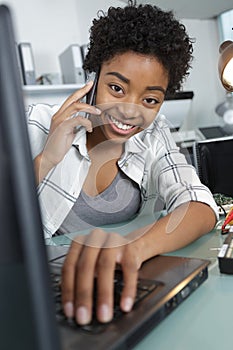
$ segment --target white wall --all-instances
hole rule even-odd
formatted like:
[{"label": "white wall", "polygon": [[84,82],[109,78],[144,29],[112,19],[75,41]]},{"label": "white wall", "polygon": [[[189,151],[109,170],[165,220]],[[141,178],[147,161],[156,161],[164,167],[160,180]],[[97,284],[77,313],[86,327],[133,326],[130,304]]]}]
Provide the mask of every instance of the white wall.
[{"label": "white wall", "polygon": [[187,19],[182,21],[185,25],[190,36],[195,38],[194,49],[193,56],[194,54],[194,59],[192,63],[192,67],[189,78],[184,86],[186,90],[194,90],[193,109],[193,120],[195,125],[209,125],[218,123],[218,117],[215,112],[216,105],[224,100],[225,94],[224,90],[221,85],[218,76],[218,54],[219,40],[218,25],[216,20],[193,20]]},{"label": "white wall", "polygon": [[126,5],[123,1],[117,0],[76,0],[76,6],[77,12],[79,15],[79,27],[82,43],[81,41],[82,44],[88,42],[89,36],[89,27],[91,26],[93,18],[97,16],[98,11],[101,10],[105,11],[111,6],[117,6],[121,7]]},{"label": "white wall", "polygon": [[[110,6],[124,6],[123,2],[119,0],[8,0],[4,1],[0,0],[0,3],[7,3],[11,7],[15,23],[15,27],[18,42],[27,41],[31,42],[35,59],[36,71],[36,75],[38,76],[44,73],[55,72],[60,72],[58,56],[66,47],[72,43],[85,44],[88,40],[89,30],[93,17],[95,17],[99,9],[105,10]],[[184,19],[183,22],[186,25],[189,35],[197,39],[194,45],[194,54],[195,58],[190,76],[184,86],[185,90],[194,90],[194,97],[192,105],[192,124],[197,126],[215,124],[218,122],[218,118],[214,111],[217,104],[223,101],[224,97],[224,91],[221,86],[217,74],[217,66],[219,39],[218,34],[217,20],[196,20]]]},{"label": "white wall", "polygon": [[18,42],[31,42],[35,60],[36,72],[38,76],[44,73],[60,71],[58,56],[67,46],[73,43],[83,44],[87,42],[89,36],[88,31],[93,18],[99,9],[106,9],[111,5],[121,6],[122,2],[118,0],[113,1],[109,0],[4,0],[0,0],[0,3],[8,4],[12,9],[16,33]]},{"label": "white wall", "polygon": [[67,47],[67,43],[80,42],[80,34],[78,28],[78,15],[76,10],[75,12],[76,0],[71,0],[7,0],[7,4],[11,6],[15,22],[15,28],[17,35],[17,41],[31,42],[35,60],[37,77],[42,73],[58,71],[59,67],[57,56],[61,52]]}]

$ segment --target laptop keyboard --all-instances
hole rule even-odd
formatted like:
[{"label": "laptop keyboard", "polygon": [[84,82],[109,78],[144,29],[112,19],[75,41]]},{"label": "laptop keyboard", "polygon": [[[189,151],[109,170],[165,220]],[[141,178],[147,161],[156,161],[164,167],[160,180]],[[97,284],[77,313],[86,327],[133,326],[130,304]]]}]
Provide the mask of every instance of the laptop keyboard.
[{"label": "laptop keyboard", "polygon": [[[80,326],[76,323],[74,319],[67,319],[63,312],[61,302],[60,276],[57,274],[51,273],[53,289],[54,294],[55,298],[56,316],[58,322],[66,325],[73,328],[77,328],[81,329],[86,332],[97,333],[101,332],[106,328],[107,324],[98,322],[95,316],[95,307],[93,313],[93,319],[91,323],[87,325]],[[121,311],[119,306],[121,294],[123,287],[122,271],[118,270],[115,272],[114,285],[114,313],[113,320],[118,319],[124,315],[124,312]],[[138,279],[137,288],[137,292],[135,301],[134,306],[156,289],[159,286],[161,286],[161,282],[151,280],[143,279]],[[95,305],[95,299],[93,303]]]}]

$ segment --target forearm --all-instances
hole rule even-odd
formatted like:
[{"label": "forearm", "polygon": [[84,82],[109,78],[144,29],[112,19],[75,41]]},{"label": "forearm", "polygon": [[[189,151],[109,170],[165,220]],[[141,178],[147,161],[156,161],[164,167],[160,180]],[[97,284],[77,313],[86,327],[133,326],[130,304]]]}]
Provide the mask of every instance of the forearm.
[{"label": "forearm", "polygon": [[40,153],[34,160],[34,167],[36,182],[37,186],[40,183],[53,167],[54,165],[45,160],[45,157],[43,157],[43,153]]},{"label": "forearm", "polygon": [[208,205],[198,202],[190,202],[179,207],[172,213],[167,215],[151,225],[136,233],[139,238],[134,243],[139,246],[140,256],[141,256],[140,260],[144,261],[156,255],[170,252],[181,248],[189,244],[214,228],[216,221],[216,217],[214,212]]}]

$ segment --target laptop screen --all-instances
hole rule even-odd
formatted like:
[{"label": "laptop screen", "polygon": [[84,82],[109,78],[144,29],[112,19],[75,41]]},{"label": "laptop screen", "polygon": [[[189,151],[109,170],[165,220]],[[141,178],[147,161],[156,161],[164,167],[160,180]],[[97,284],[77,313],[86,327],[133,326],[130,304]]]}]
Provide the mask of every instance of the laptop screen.
[{"label": "laptop screen", "polygon": [[55,320],[49,286],[50,282],[39,209],[36,193],[32,160],[30,151],[21,85],[16,56],[14,35],[10,11],[8,7],[1,5],[0,10],[0,137],[0,236],[0,330],[1,344],[4,344],[4,350],[13,348],[42,350],[47,349],[59,349],[57,337]]}]

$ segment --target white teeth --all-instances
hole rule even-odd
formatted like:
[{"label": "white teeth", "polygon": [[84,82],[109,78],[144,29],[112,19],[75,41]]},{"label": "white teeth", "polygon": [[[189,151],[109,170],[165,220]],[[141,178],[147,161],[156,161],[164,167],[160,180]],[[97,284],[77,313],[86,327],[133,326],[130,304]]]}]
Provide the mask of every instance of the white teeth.
[{"label": "white teeth", "polygon": [[128,130],[132,128],[133,126],[125,124],[124,124],[120,122],[116,119],[111,116],[110,117],[111,121],[120,129],[124,130]]}]

